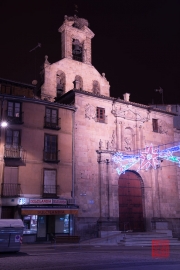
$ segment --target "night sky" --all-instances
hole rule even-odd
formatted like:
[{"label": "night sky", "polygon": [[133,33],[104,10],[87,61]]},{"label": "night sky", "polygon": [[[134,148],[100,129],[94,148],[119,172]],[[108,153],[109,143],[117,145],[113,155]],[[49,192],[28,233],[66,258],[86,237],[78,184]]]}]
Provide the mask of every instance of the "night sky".
[{"label": "night sky", "polygon": [[[74,16],[74,4],[78,4],[78,16],[87,19],[90,25],[89,28],[96,34],[92,41],[92,64],[100,73],[104,72],[111,86],[110,91],[112,97],[118,97],[123,98],[123,94],[127,92],[131,94],[130,101],[145,104],[162,103],[162,95],[154,90],[162,86],[164,97],[164,103],[173,104],[180,104],[180,0],[113,0],[109,1],[93,0],[45,0],[41,1],[37,0],[14,0],[10,1],[6,0],[0,0],[0,31],[1,35],[0,52],[0,77],[21,82],[30,83],[36,78],[39,71],[39,67],[43,64],[45,55],[48,55],[48,59],[50,63],[56,62],[61,59],[61,36],[57,29],[62,25],[65,15]],[[39,44],[38,43],[42,44],[41,48],[31,52],[28,52]]]}]

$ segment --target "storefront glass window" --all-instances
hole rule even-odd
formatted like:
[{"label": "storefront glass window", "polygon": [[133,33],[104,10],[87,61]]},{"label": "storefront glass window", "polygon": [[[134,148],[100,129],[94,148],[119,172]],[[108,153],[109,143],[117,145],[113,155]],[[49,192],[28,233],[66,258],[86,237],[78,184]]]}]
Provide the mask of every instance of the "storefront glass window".
[{"label": "storefront glass window", "polygon": [[28,216],[24,216],[23,218],[24,228],[24,232],[22,233],[27,234],[36,234],[37,232],[37,215],[26,215]]},{"label": "storefront glass window", "polygon": [[59,215],[55,216],[55,233],[69,233],[69,214],[65,215]]}]

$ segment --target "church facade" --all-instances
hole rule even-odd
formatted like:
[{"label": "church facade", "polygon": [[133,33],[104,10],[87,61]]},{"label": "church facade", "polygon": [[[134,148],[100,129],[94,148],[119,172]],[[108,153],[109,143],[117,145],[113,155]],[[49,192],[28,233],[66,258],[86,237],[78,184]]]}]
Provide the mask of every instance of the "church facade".
[{"label": "church facade", "polygon": [[47,55],[44,64],[44,82],[41,88],[41,98],[53,102],[73,105],[77,108],[74,117],[74,147],[73,151],[74,171],[74,197],[79,208],[75,223],[76,233],[87,231],[90,226],[101,231],[117,230],[150,231],[154,229],[171,229],[174,236],[180,236],[180,184],[179,131],[172,126],[174,114],[167,105],[167,110],[163,110],[149,106],[131,102],[129,93],[125,93],[123,99],[111,97],[109,84],[104,73],[100,74],[91,63],[91,40],[95,34],[89,29],[87,20],[76,17],[65,16],[64,22],[59,29],[62,40],[62,60],[50,65]]}]

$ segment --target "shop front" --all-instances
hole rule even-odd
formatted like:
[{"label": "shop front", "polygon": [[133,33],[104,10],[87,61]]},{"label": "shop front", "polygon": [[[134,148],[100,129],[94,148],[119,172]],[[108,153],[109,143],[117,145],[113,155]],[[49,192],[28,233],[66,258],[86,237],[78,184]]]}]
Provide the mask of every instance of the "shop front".
[{"label": "shop front", "polygon": [[52,237],[56,235],[73,235],[74,231],[74,215],[78,215],[78,206],[67,203],[67,200],[57,199],[29,199],[29,204],[23,205],[21,208],[21,214],[23,222],[25,227],[24,231],[23,240],[24,242],[45,241],[51,240]]},{"label": "shop front", "polygon": [[[52,236],[59,235],[74,235],[74,216],[78,214],[78,205],[72,204],[72,200],[61,199],[57,199],[45,198],[47,199],[35,198],[36,199],[23,197],[21,198],[2,198],[2,211],[1,218],[21,218],[24,224],[23,238],[23,242],[47,241],[51,240]],[[9,209],[12,211],[11,216],[7,215]],[[6,216],[2,215],[6,212]]]}]

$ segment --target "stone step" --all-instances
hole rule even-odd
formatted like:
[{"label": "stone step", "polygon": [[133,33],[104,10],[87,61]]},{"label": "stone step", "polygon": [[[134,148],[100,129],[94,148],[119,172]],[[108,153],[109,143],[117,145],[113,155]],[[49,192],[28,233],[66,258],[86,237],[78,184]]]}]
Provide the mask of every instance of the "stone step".
[{"label": "stone step", "polygon": [[[144,242],[138,241],[140,242],[134,242],[124,243],[124,246],[152,246],[152,242],[151,241],[147,242],[149,241],[142,241]],[[180,241],[175,241],[171,242],[170,240],[169,245],[170,246],[180,246]],[[121,246],[121,243],[120,244]]]}]

